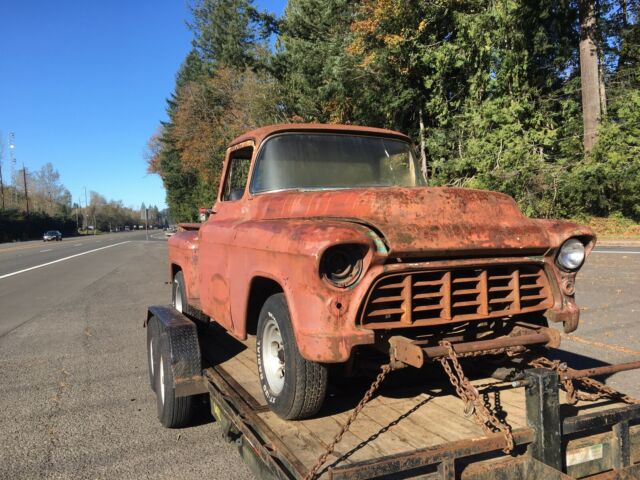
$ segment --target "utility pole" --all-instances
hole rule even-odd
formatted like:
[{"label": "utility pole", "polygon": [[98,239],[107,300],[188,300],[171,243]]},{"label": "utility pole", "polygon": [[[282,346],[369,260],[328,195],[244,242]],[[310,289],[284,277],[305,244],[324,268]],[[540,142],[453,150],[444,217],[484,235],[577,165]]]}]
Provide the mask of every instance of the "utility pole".
[{"label": "utility pole", "polygon": [[601,115],[601,95],[599,78],[598,51],[595,42],[595,29],[596,25],[595,8],[596,0],[580,0],[579,6],[580,26],[580,45],[579,43],[582,100],[583,124],[584,131],[583,142],[585,155],[589,153],[597,142],[597,132]]},{"label": "utility pole", "polygon": [[86,228],[88,231],[88,226],[89,221],[88,214],[88,210],[87,191],[86,186],[84,187],[85,201],[85,213],[84,217],[85,217]]},{"label": "utility pole", "polygon": [[26,214],[28,218],[29,214],[29,207],[28,192],[27,185],[26,170],[23,162],[22,166],[23,166],[22,170],[23,174],[24,188],[25,194],[26,210]]},{"label": "utility pole", "polygon": [[11,177],[10,179],[13,186],[12,199],[12,204],[17,207],[17,184],[15,183],[16,171],[16,163],[14,154],[15,144],[15,135],[12,131],[9,134],[10,166]]},{"label": "utility pole", "polygon": [[149,210],[147,207],[145,210],[145,226],[146,238],[147,242],[149,240],[148,231],[148,214]]},{"label": "utility pole", "polygon": [[0,194],[2,198],[1,203],[1,209],[4,210],[5,208],[4,188],[3,180],[2,175],[2,168],[1,157],[0,159]]}]

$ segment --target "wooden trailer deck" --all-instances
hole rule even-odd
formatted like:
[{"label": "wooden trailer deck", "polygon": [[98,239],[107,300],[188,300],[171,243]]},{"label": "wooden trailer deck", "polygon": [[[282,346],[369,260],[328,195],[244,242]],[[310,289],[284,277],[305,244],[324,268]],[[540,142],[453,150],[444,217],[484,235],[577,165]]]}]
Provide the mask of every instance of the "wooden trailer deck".
[{"label": "wooden trailer deck", "polygon": [[[366,406],[329,459],[325,466],[341,466],[462,440],[484,437],[483,429],[463,414],[463,402],[455,395],[439,364],[420,371],[410,368],[390,373],[375,396]],[[208,363],[215,368],[261,419],[295,455],[308,470],[330,443],[369,386],[367,381],[358,386],[330,386],[329,397],[322,411],[314,418],[301,421],[284,421],[270,411],[261,392],[257,371],[254,339],[240,342],[214,326],[201,340],[202,352]],[[494,410],[515,430],[527,427],[524,388],[511,388],[509,384],[485,377],[473,377],[470,373],[469,377],[479,390],[486,393]],[[581,402],[576,406],[562,405],[563,415],[582,415],[625,405],[605,400],[591,403]],[[572,450],[584,444],[582,440],[569,441],[566,450]],[[638,437],[640,426],[631,427],[631,437]],[[596,450],[583,455],[603,456],[607,454]],[[560,393],[560,402],[565,404],[564,392]],[[605,451],[609,444],[605,437],[603,443]],[[633,454],[632,463],[640,462]]]}]

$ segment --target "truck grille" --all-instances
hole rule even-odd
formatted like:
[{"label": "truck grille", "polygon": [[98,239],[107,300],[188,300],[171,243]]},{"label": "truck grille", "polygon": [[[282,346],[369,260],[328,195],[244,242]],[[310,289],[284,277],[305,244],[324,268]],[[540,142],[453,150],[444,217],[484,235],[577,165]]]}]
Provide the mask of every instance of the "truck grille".
[{"label": "truck grille", "polygon": [[370,328],[395,328],[434,325],[471,320],[479,320],[544,310],[552,306],[553,300],[548,281],[542,267],[538,265],[499,265],[484,267],[470,267],[441,270],[397,273],[383,276],[376,281],[369,294],[362,313],[362,324]]}]

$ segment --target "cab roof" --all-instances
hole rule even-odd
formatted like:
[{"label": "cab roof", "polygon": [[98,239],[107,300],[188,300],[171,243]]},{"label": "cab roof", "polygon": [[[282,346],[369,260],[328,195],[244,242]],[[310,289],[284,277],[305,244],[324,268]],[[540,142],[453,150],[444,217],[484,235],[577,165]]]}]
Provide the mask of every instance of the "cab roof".
[{"label": "cab roof", "polygon": [[230,146],[236,145],[248,141],[253,140],[256,146],[260,145],[265,138],[278,133],[291,132],[309,132],[350,133],[394,137],[408,142],[412,142],[407,136],[399,132],[391,130],[378,128],[352,125],[334,124],[302,123],[294,123],[292,124],[279,124],[262,127],[248,132],[238,137],[231,142]]}]

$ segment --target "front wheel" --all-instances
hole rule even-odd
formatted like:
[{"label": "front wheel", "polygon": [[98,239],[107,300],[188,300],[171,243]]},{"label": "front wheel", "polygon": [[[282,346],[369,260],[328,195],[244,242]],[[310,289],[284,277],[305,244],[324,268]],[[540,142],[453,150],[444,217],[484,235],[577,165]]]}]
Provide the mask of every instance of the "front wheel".
[{"label": "front wheel", "polygon": [[307,418],[318,412],[322,405],[326,395],[328,374],[326,365],[304,359],[299,352],[292,327],[288,308],[284,295],[280,293],[268,298],[261,310],[258,323],[256,349],[259,377],[264,395],[271,409],[282,418],[289,420]]}]

